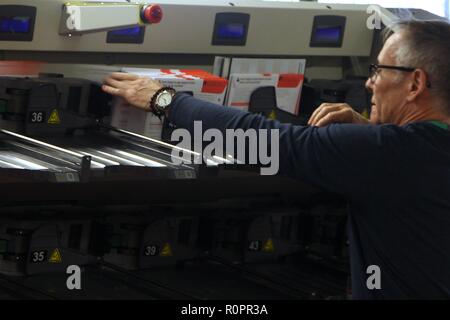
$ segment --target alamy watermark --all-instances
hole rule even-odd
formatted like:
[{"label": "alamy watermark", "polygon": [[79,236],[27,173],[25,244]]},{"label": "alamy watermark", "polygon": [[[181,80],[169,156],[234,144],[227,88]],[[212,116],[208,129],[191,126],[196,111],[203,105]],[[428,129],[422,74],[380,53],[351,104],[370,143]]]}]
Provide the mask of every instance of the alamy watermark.
[{"label": "alamy watermark", "polygon": [[381,268],[376,265],[372,265],[367,268],[366,272],[369,276],[366,282],[366,285],[369,290],[381,290]]},{"label": "alamy watermark", "polygon": [[367,9],[367,14],[369,14],[370,15],[366,23],[368,29],[373,30],[378,29],[376,30],[381,30],[382,26],[382,18],[381,7],[377,5],[369,5]]},{"label": "alamy watermark", "polygon": [[[226,129],[224,134],[219,129],[208,129],[203,132],[202,121],[195,121],[194,126],[193,135],[187,129],[177,129],[173,131],[171,138],[172,142],[179,142],[172,152],[172,162],[176,165],[197,163],[198,164],[207,163],[212,160],[227,163],[232,163],[256,165],[261,165],[260,172],[261,175],[274,175],[278,173],[279,169],[279,129],[248,129],[244,131],[243,129]],[[197,156],[193,158],[190,150],[194,150]]]},{"label": "alamy watermark", "polygon": [[68,290],[81,290],[81,268],[76,265],[72,265],[67,268],[66,272],[69,276],[67,277],[66,284]]}]

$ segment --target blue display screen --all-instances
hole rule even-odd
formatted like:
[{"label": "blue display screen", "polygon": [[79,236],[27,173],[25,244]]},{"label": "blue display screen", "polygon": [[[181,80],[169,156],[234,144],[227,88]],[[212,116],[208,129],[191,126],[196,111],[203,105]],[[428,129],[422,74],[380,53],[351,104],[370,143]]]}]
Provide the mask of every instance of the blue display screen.
[{"label": "blue display screen", "polygon": [[22,17],[19,16],[15,17],[0,17],[0,33],[8,33],[12,34],[17,33],[25,34],[30,32],[30,26],[31,28],[30,22],[31,18],[29,17]]},{"label": "blue display screen", "polygon": [[221,39],[243,39],[245,36],[245,28],[244,24],[238,23],[233,23],[229,24],[224,24],[219,26],[217,36]]},{"label": "blue display screen", "polygon": [[342,28],[339,26],[340,27],[336,27],[332,26],[334,27],[320,27],[316,28],[315,32],[314,39],[317,42],[323,42],[330,43],[339,42],[341,37],[342,32]]},{"label": "blue display screen", "polygon": [[112,31],[111,30],[111,34],[118,36],[139,36],[141,32],[141,27],[138,26],[138,27],[129,28]]}]

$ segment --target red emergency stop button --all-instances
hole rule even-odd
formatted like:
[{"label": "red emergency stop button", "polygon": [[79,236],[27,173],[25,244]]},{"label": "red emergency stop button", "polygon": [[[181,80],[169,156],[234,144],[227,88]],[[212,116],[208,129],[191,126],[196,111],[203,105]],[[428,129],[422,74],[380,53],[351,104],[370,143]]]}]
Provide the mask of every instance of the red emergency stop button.
[{"label": "red emergency stop button", "polygon": [[162,8],[158,5],[157,5],[151,4],[153,5],[148,5],[143,7],[142,12],[142,17],[145,22],[152,24],[155,24],[160,23],[163,17],[163,13]]}]

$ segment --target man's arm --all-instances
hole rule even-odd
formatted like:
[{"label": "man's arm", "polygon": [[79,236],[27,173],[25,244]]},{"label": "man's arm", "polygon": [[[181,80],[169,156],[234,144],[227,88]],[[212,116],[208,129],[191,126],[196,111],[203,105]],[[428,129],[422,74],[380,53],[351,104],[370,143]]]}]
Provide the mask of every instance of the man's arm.
[{"label": "man's arm", "polygon": [[[196,99],[188,95],[179,94],[175,98],[169,114],[169,120],[175,127],[184,128],[193,131],[194,121],[202,121],[203,130],[214,128],[218,129],[225,135],[225,129],[278,129],[280,134],[279,146],[280,154],[280,172],[327,190],[349,196],[358,196],[369,193],[373,185],[373,178],[377,176],[380,165],[380,156],[382,149],[382,140],[379,127],[368,125],[342,124],[329,126],[321,128],[316,127],[296,126],[288,124],[282,124],[277,121],[269,120],[261,116],[230,108],[217,105]],[[270,151],[270,138],[268,143]]]},{"label": "man's arm", "polygon": [[[177,94],[168,115],[171,123],[177,127],[184,128],[193,131],[194,121],[202,121],[203,131],[214,127],[224,133],[226,129],[278,129],[280,134],[279,147],[280,172],[327,190],[349,196],[357,196],[370,193],[373,182],[373,178],[379,176],[383,141],[380,128],[375,126],[350,124],[330,125],[322,128],[317,127],[295,126],[265,119],[264,117],[202,101],[185,94]],[[153,95],[162,87],[160,83],[145,77],[121,73],[113,73],[105,79],[104,91],[113,95],[124,98],[128,103],[142,109],[149,111],[148,106]],[[269,136],[267,146],[271,149]]]}]

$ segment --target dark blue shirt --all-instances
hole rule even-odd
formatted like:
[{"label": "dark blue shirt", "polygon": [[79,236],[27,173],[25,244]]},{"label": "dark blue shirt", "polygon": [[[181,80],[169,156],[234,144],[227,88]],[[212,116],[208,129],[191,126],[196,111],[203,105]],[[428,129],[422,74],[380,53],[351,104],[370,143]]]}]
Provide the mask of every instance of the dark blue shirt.
[{"label": "dark blue shirt", "polygon": [[[412,123],[404,126],[378,125],[333,124],[322,128],[284,124],[245,112],[201,101],[187,95],[176,95],[168,120],[175,126],[193,130],[193,122],[201,119],[204,130],[211,128],[226,129],[280,129],[280,172],[329,191],[343,195],[350,201],[349,227],[350,255],[353,299],[371,299],[450,298],[450,131],[429,122]],[[369,290],[366,284],[368,277],[367,268],[372,265],[379,266],[381,271],[381,290]]]}]

